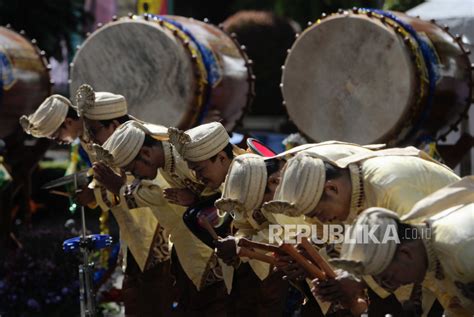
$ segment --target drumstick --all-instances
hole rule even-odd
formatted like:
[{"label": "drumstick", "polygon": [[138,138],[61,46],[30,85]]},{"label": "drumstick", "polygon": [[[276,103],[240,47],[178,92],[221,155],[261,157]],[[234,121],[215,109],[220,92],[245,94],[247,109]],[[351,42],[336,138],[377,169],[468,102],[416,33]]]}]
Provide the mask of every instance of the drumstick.
[{"label": "drumstick", "polygon": [[278,247],[270,244],[259,242],[257,242],[243,238],[242,238],[240,239],[239,240],[239,246],[248,248],[253,249],[258,249],[266,251],[275,253],[280,254],[285,253]]},{"label": "drumstick", "polygon": [[301,240],[301,245],[309,255],[311,262],[318,266],[325,273],[328,278],[336,278],[336,274],[329,265],[309,242],[306,237],[302,237]]},{"label": "drumstick", "polygon": [[240,247],[240,249],[238,253],[239,257],[246,257],[248,258],[257,260],[274,265],[276,264],[276,259],[271,256],[266,255],[252,250],[244,247]]},{"label": "drumstick", "polygon": [[[329,265],[324,259],[315,249],[309,242],[306,237],[301,237],[301,245],[308,254],[310,259],[313,263],[319,266],[328,278],[336,278],[336,274]],[[353,314],[358,316],[362,314],[362,313],[366,311],[368,306],[365,300],[361,298],[350,299],[352,300],[348,304],[350,309]]]},{"label": "drumstick", "polygon": [[70,198],[71,196],[71,195],[65,192],[54,190],[53,190],[48,191],[52,194],[53,194],[61,196]]},{"label": "drumstick", "polygon": [[214,240],[219,240],[219,237],[215,231],[213,227],[209,222],[205,216],[198,216],[198,222],[203,228],[207,230]]},{"label": "drumstick", "polygon": [[326,276],[323,271],[322,271],[315,265],[310,262],[302,255],[295,249],[293,245],[283,243],[280,247],[281,251],[282,250],[294,259],[300,266],[304,268],[311,278],[312,279],[318,278],[323,280],[326,279]]}]

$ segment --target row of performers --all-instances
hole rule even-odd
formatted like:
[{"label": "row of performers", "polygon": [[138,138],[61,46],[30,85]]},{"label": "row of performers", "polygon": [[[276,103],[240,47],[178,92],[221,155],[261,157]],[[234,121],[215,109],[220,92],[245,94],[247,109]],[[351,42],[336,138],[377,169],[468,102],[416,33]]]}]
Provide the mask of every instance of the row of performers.
[{"label": "row of performers", "polygon": [[[77,92],[75,107],[66,97],[55,95],[47,98],[34,114],[20,118],[24,130],[35,137],[47,137],[59,142],[70,142],[78,137],[93,163],[94,181],[76,195],[76,200],[85,205],[95,204],[112,212],[120,228],[120,238],[127,246],[128,252],[123,291],[126,316],[169,316],[182,314],[192,316],[283,316],[290,286],[301,291],[306,299],[300,309],[302,316],[359,315],[366,311],[372,316],[399,315],[405,312],[421,315],[471,316],[474,311],[474,180],[472,176],[461,179],[450,169],[414,147],[386,149],[381,145],[360,145],[335,141],[303,145],[269,158],[250,153],[231,144],[225,128],[215,121],[184,131],[146,123],[128,115],[125,97],[107,92],[95,92],[89,85],[82,85]],[[275,224],[283,227],[277,234],[285,236],[285,229],[298,224],[310,224],[317,228],[329,223],[350,224],[341,243],[325,243],[275,246],[268,243]],[[198,208],[194,219],[183,217],[186,212],[217,195],[217,214]],[[365,229],[378,239],[357,239]],[[383,240],[390,228],[395,230],[396,239]]]}]

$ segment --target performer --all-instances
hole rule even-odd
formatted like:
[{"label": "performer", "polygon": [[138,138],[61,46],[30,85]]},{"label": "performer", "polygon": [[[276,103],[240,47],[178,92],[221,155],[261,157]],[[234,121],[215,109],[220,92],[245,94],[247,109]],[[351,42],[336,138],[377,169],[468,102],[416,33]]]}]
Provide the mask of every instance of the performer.
[{"label": "performer", "polygon": [[[290,216],[299,216],[304,214],[309,221],[314,217],[325,223],[332,222],[349,223],[364,209],[374,206],[389,208],[401,215],[407,213],[417,201],[442,187],[458,180],[458,176],[447,167],[429,159],[425,153],[414,148],[380,150],[367,154],[358,154],[334,161],[322,155],[307,153],[300,153],[288,161],[286,169],[282,176],[281,183],[275,195],[275,200],[265,204],[263,208],[268,212],[283,213]],[[369,278],[363,283],[358,283],[350,278],[340,278],[337,283],[338,292],[332,292],[331,296],[325,297],[326,291],[321,291],[320,296],[324,299],[330,301],[342,296],[349,297],[354,295],[353,290],[365,288],[365,282],[376,293],[371,296],[387,298],[390,294]],[[410,294],[408,288],[397,290],[396,294],[399,301],[407,300]],[[389,306],[376,304],[383,302],[373,300],[371,306],[372,312],[380,310],[384,311]],[[426,294],[424,298],[424,311],[427,312],[431,306],[433,297]]]},{"label": "performer", "polygon": [[[133,184],[122,186],[119,190],[119,203],[125,211],[138,213],[146,207],[151,209],[159,223],[168,232],[176,253],[176,274],[176,282],[180,297],[178,301],[178,311],[191,315],[210,314],[220,315],[225,312],[226,296],[224,285],[221,276],[221,269],[212,249],[207,246],[191,233],[182,220],[185,207],[170,203],[165,197],[163,189],[172,187],[190,191],[196,195],[204,194],[205,186],[197,182],[192,172],[178,154],[170,143],[166,141],[168,137],[168,129],[164,128],[160,131],[150,131],[142,124],[136,121],[129,121],[119,127],[101,147],[96,145],[97,151],[103,162],[114,168],[120,168],[132,173],[138,179]],[[107,187],[108,182],[106,173],[99,172],[98,179]]]},{"label": "performer", "polygon": [[[20,118],[20,123],[25,132],[37,138],[49,138],[61,144],[69,144],[79,138],[82,150],[78,151],[84,159],[90,162],[94,161],[94,154],[91,143],[84,128],[84,119],[78,115],[77,110],[67,98],[63,96],[55,94],[47,98],[34,113]],[[101,202],[101,191],[100,187],[92,189],[85,187],[76,194],[75,200],[82,205],[87,205],[91,208],[96,208],[96,202]],[[99,93],[98,97],[102,100],[107,99],[109,107],[123,109],[122,96],[105,92]],[[103,118],[110,119],[110,114],[106,113],[101,114]],[[103,203],[101,205],[102,210],[109,210]]]},{"label": "performer", "polygon": [[212,123],[204,124],[188,130],[184,132],[175,128],[169,128],[170,141],[175,147],[178,152],[188,164],[189,167],[195,172],[198,179],[210,189],[221,190],[230,165],[234,157],[247,152],[231,144],[229,136],[223,125],[217,122]]},{"label": "performer", "polygon": [[[157,316],[166,315],[171,312],[172,298],[169,292],[164,293],[161,297],[157,296],[155,285],[150,285],[157,275],[161,285],[165,288],[172,288],[172,280],[169,273],[170,254],[151,246],[158,244],[168,245],[168,238],[164,236],[163,229],[157,226],[157,220],[151,212],[142,212],[140,216],[124,213],[119,206],[114,206],[115,195],[93,181],[94,188],[85,187],[74,197],[77,202],[93,208],[98,204],[104,213],[111,209],[119,225],[121,240],[127,245],[131,252],[127,259],[128,264],[126,270],[123,288],[123,292],[126,314],[130,316],[158,312]],[[83,116],[79,117],[75,109],[67,98],[59,95],[53,95],[45,100],[35,113],[20,120],[26,132],[36,137],[48,137],[62,143],[69,143],[76,138],[80,139],[82,145],[87,152],[91,160],[95,161],[95,155],[84,128]],[[106,120],[115,119],[116,111],[127,113],[127,108],[123,96],[113,94],[106,92],[92,93],[93,103],[89,103],[88,114]],[[162,260],[162,264],[153,266],[157,258]],[[108,218],[100,216],[103,221]],[[152,286],[151,291],[146,290]]]},{"label": "performer", "polygon": [[76,110],[70,101],[66,97],[56,94],[45,99],[35,112],[27,116],[25,115],[20,118],[20,123],[25,132],[37,138],[44,138],[44,137],[52,139],[58,143],[64,143],[68,144],[79,138],[82,142],[87,143],[83,138],[83,121],[77,114]]},{"label": "performer", "polygon": [[[253,315],[264,316],[270,314],[281,315],[288,284],[281,282],[279,274],[268,276],[270,267],[266,264],[256,261],[251,261],[251,265],[247,263],[239,263],[239,259],[236,253],[236,243],[234,237],[230,236],[215,242],[217,255],[226,264],[237,268],[233,273],[225,276],[227,283],[232,285],[230,297],[229,315]],[[232,145],[228,133],[220,123],[214,122],[208,124],[204,124],[184,132],[170,127],[170,140],[176,146],[177,150],[188,163],[189,167],[195,172],[199,180],[211,188],[221,191],[233,159],[246,152]],[[248,228],[241,225],[236,227],[243,236]],[[262,279],[267,279],[266,285],[262,287]],[[261,224],[254,222],[255,226],[260,227]]]},{"label": "performer", "polygon": [[[474,270],[473,261],[474,239],[474,177],[470,176],[435,192],[418,202],[408,214],[400,218],[397,213],[380,207],[369,208],[358,217],[346,234],[346,241],[343,245],[340,258],[332,260],[333,264],[358,275],[373,275],[377,281],[387,289],[394,290],[400,286],[411,283],[421,283],[434,292],[445,310],[445,316],[472,316],[474,312]],[[369,238],[366,242],[356,237],[368,229],[378,241]],[[316,287],[320,281],[314,280]]]},{"label": "performer", "polygon": [[[333,141],[314,144],[308,144],[294,148],[271,158],[265,158],[256,155],[246,154],[236,157],[233,161],[226,179],[222,196],[216,203],[219,210],[231,213],[234,217],[234,225],[238,230],[234,237],[230,237],[226,239],[235,239],[235,246],[239,238],[244,237],[254,241],[268,242],[268,225],[273,224],[305,224],[304,219],[284,216],[279,214],[267,213],[261,210],[262,203],[272,200],[276,189],[279,184],[281,171],[285,164],[287,159],[302,151],[323,154],[333,159],[337,159],[359,153],[366,153],[371,152],[370,148],[378,148],[383,145],[373,145],[364,147],[359,145]],[[280,264],[278,269],[283,270],[289,280],[297,283],[304,273],[299,266],[287,261],[285,265]],[[250,264],[258,276],[265,277],[261,272],[267,268],[263,262],[251,260]],[[235,247],[226,261],[235,261],[237,256]],[[275,310],[279,306],[269,301],[270,307]],[[267,289],[265,279],[262,288],[263,292]],[[261,304],[265,306],[265,301],[260,297]],[[283,263],[283,256],[278,259]],[[328,307],[323,307],[326,312]],[[307,306],[302,308],[306,310]]]},{"label": "performer", "polygon": [[[228,212],[234,217],[233,226],[238,230],[234,236],[228,236],[225,240],[230,242],[231,250],[228,254],[218,251],[218,255],[229,265],[235,264],[238,268],[234,274],[231,297],[236,299],[233,303],[232,309],[238,315],[267,316],[282,316],[286,297],[290,285],[283,280],[280,272],[270,273],[271,267],[266,263],[254,260],[240,262],[237,252],[237,246],[239,238],[247,238],[254,241],[268,242],[268,228],[269,222],[260,211],[249,207],[262,198],[264,193],[260,190],[266,180],[267,168],[262,157],[254,154],[243,154],[234,159],[229,169],[224,186],[222,198],[216,201],[216,207],[223,212]],[[237,195],[240,191],[244,195]],[[247,173],[241,173],[244,169]]]}]

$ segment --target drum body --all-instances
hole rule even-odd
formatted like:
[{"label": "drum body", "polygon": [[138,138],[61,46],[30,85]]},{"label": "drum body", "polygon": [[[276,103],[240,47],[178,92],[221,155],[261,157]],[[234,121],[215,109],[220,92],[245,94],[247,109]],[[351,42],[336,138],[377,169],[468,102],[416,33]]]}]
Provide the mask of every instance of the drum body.
[{"label": "drum body", "polygon": [[75,56],[72,67],[70,91],[72,96],[81,84],[88,83],[97,91],[107,91],[124,95],[127,100],[130,114],[148,122],[185,129],[201,123],[209,110],[219,110],[227,130],[232,130],[252,99],[253,83],[251,70],[246,55],[232,38],[215,26],[191,19],[174,16],[147,16],[141,17],[123,18],[107,24],[88,37]]},{"label": "drum body", "polygon": [[349,12],[342,12],[323,17],[302,33],[294,44],[286,60],[282,80],[282,89],[288,113],[301,132],[313,140],[340,140],[363,144],[384,142],[391,146],[396,145],[416,144],[427,140],[443,137],[457,125],[469,108],[472,88],[470,63],[467,54],[459,39],[434,23],[412,18],[400,13],[379,11],[354,10]]},{"label": "drum body", "polygon": [[0,96],[0,138],[6,138],[21,126],[18,121],[21,115],[33,113],[44,99],[50,95],[51,91],[51,86],[49,72],[44,54],[40,52],[38,48],[26,38],[22,35],[6,27],[0,27],[0,52],[1,80],[2,88]]}]

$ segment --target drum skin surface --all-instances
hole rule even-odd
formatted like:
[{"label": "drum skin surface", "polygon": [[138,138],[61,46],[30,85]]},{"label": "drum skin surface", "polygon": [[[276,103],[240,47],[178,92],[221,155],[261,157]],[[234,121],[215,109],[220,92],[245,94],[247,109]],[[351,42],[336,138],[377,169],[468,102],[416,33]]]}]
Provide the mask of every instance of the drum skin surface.
[{"label": "drum skin surface", "polygon": [[418,143],[422,140],[442,137],[455,127],[468,110],[472,86],[470,64],[466,52],[458,40],[436,24],[409,17],[400,13],[378,11],[372,12],[359,10],[332,14],[321,19],[303,32],[295,42],[286,60],[282,80],[282,90],[289,116],[304,135],[313,140],[340,140],[363,144],[384,142],[391,146]]},{"label": "drum skin surface", "polygon": [[0,27],[0,53],[1,79],[2,89],[0,97],[0,138],[5,138],[21,127],[18,121],[21,115],[32,113],[51,93],[51,86],[49,72],[44,54],[24,36],[6,27]]},{"label": "drum skin surface", "polygon": [[107,91],[124,95],[127,100],[130,114],[142,120],[153,123],[185,129],[200,124],[209,110],[219,110],[227,129],[232,130],[251,101],[253,88],[252,75],[247,57],[240,47],[232,38],[215,26],[191,19],[174,16],[153,16],[141,17],[135,16],[108,23],[88,37],[75,56],[71,70],[71,82],[70,91],[72,96],[83,82],[89,84],[97,91]]}]

